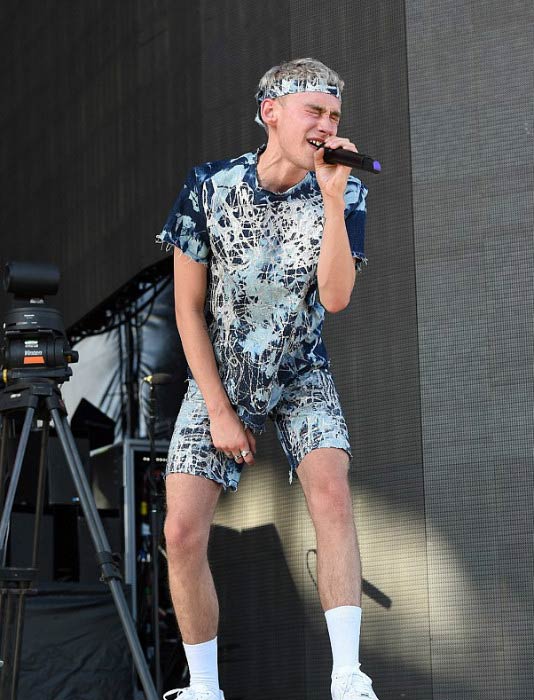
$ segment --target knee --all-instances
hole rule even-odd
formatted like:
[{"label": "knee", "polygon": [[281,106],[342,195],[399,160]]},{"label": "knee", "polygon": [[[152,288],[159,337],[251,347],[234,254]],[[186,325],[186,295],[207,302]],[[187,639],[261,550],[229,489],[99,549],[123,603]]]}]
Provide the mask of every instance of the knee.
[{"label": "knee", "polygon": [[347,481],[342,479],[332,481],[328,481],[315,487],[310,494],[308,500],[310,512],[313,520],[320,523],[341,524],[352,523],[354,518],[350,489]]},{"label": "knee", "polygon": [[164,534],[166,543],[167,553],[169,557],[175,557],[188,558],[194,556],[203,555],[207,549],[209,534],[209,527],[203,528],[200,524],[191,522],[168,514],[165,521]]}]

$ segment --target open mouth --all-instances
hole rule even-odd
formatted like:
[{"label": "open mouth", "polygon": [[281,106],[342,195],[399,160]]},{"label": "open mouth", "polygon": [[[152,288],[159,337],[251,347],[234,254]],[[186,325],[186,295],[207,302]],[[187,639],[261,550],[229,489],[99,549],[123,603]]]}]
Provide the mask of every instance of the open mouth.
[{"label": "open mouth", "polygon": [[319,140],[311,139],[306,140],[315,148],[318,150],[320,148],[324,145],[324,142]]}]

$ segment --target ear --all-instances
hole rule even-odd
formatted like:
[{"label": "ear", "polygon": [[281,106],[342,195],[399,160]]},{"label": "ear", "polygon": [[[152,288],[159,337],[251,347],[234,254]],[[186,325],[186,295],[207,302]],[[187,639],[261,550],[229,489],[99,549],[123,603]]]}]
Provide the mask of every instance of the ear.
[{"label": "ear", "polygon": [[261,116],[264,124],[268,126],[272,126],[276,123],[277,119],[277,111],[276,100],[272,98],[267,98],[261,102]]}]

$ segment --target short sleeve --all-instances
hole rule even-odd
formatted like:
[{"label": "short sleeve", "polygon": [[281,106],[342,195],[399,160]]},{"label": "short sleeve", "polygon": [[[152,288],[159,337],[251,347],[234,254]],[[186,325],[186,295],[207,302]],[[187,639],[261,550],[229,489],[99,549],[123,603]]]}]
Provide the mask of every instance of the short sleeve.
[{"label": "short sleeve", "polygon": [[156,243],[174,245],[195,261],[200,263],[207,264],[210,256],[210,246],[205,214],[203,209],[200,189],[194,168],[187,176],[185,183],[172,208],[161,232],[156,237]]},{"label": "short sleeve", "polygon": [[345,221],[352,255],[355,260],[358,272],[368,261],[364,253],[366,210],[366,200],[368,189],[356,178],[350,177],[345,194]]}]

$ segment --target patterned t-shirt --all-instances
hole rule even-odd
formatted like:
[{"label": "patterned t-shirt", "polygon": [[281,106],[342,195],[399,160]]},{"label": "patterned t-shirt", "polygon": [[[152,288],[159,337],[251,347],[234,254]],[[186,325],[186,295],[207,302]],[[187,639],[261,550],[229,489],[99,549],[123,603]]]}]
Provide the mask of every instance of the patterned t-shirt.
[{"label": "patterned t-shirt", "polygon": [[[157,241],[174,245],[195,261],[208,265],[209,273],[206,301],[206,320],[220,375],[229,398],[240,418],[256,432],[262,432],[268,414],[279,400],[283,387],[311,370],[329,368],[329,361],[322,337],[324,309],[319,300],[316,274],[324,223],[322,196],[314,172],[308,172],[302,181],[283,193],[275,193],[262,189],[258,184],[256,170],[257,157],[259,153],[249,152],[235,159],[206,163],[191,170]],[[364,252],[365,200],[368,190],[357,178],[350,176],[345,194],[345,221],[352,253],[358,267],[367,262]]]}]

